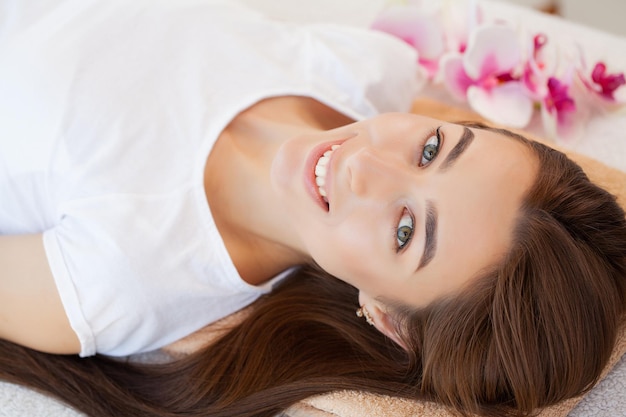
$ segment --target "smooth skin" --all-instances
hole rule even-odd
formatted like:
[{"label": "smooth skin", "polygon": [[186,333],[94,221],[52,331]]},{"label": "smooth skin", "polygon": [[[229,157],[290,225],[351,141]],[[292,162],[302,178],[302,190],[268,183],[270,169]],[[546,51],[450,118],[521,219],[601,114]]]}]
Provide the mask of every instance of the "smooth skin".
[{"label": "smooth skin", "polygon": [[[378,329],[399,343],[383,300],[392,300],[419,307],[462,288],[472,276],[498,260],[509,247],[512,231],[523,196],[536,176],[536,160],[521,144],[495,133],[473,129],[469,132],[464,127],[410,114],[388,114],[356,123],[312,99],[297,97],[282,97],[262,101],[239,115],[221,135],[208,158],[205,173],[205,191],[218,228],[241,277],[249,283],[260,284],[290,266],[312,262],[360,290],[360,301],[370,312]],[[45,255],[40,235],[23,237],[5,236],[0,239],[0,264],[8,274],[0,282],[0,337],[40,350],[56,353],[77,353],[81,348],[64,312]],[[327,176],[328,208],[310,191],[311,160],[316,161],[320,150],[333,144],[341,145],[332,154]],[[430,262],[423,266],[427,216],[436,217],[436,230],[431,226]],[[467,144],[451,164],[449,156],[464,135]]]},{"label": "smooth skin", "polygon": [[[469,279],[497,261],[507,252],[522,199],[536,178],[537,160],[525,146],[507,136],[479,129],[470,129],[472,138],[452,164],[445,161],[467,131],[465,127],[411,114],[389,114],[329,130],[311,129],[311,124],[297,125],[303,119],[293,118],[283,126],[280,122],[282,111],[268,112],[267,117],[257,117],[253,109],[242,118],[245,129],[233,129],[238,134],[225,141],[213,175],[226,174],[230,187],[222,180],[220,201],[211,201],[212,192],[208,193],[212,207],[230,199],[233,210],[223,212],[221,218],[234,232],[225,229],[222,234],[250,242],[251,251],[239,258],[262,266],[268,258],[262,247],[271,247],[274,258],[264,265],[278,265],[277,272],[290,265],[314,261],[325,270],[359,289],[361,304],[367,308],[379,329],[397,342],[384,300],[391,300],[418,307],[462,289]],[[342,143],[332,154],[327,182],[329,210],[324,210],[307,189],[306,177],[311,175],[307,162],[320,145]],[[419,268],[425,245],[425,220],[428,207],[435,207],[437,214],[436,250],[428,265]],[[403,215],[408,210],[413,220],[413,230],[410,243],[398,251],[396,234]],[[437,153],[431,161],[422,162],[424,146],[438,128],[442,139]],[[263,131],[269,126],[273,127],[261,142],[257,137],[246,137],[246,133]],[[234,200],[253,196],[238,212]],[[238,153],[240,149],[249,149],[248,145],[257,148],[249,155]],[[242,273],[243,277],[254,283],[256,276]],[[218,163],[239,159],[237,164]]]},{"label": "smooth skin", "polygon": [[41,233],[32,235],[0,236],[0,265],[3,270],[0,281],[0,338],[38,350],[61,354],[78,353],[80,349],[79,340],[69,324],[46,257]]}]

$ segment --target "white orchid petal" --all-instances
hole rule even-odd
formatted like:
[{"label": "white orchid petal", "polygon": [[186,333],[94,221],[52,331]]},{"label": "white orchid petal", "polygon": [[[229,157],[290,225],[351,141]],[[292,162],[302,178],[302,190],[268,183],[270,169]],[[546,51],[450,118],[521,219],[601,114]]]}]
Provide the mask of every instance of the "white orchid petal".
[{"label": "white orchid petal", "polygon": [[428,60],[433,60],[438,58],[445,52],[444,35],[443,28],[437,15],[432,13],[425,13],[423,10],[416,7],[404,6],[391,6],[378,16],[371,26],[372,28],[378,30],[391,34],[403,40],[413,46],[418,52],[421,58]]},{"label": "white orchid petal", "polygon": [[462,56],[457,54],[447,54],[440,60],[440,73],[441,81],[452,96],[459,101],[465,101],[468,88],[472,85],[472,80],[468,78],[463,67],[463,63]]},{"label": "white orchid petal", "polygon": [[584,103],[577,101],[576,111],[562,112],[558,114],[557,121],[557,131],[558,139],[570,143],[574,142],[581,138],[585,132],[589,121],[593,113],[600,115],[602,107],[592,106],[590,102]]},{"label": "white orchid petal", "polygon": [[616,90],[615,90],[613,98],[614,98],[614,103],[618,106],[625,104],[626,104],[626,87],[624,85]]},{"label": "white orchid petal", "polygon": [[552,140],[556,140],[558,137],[558,124],[557,120],[556,111],[549,111],[545,106],[541,106],[541,118],[544,131],[544,135],[546,139]]},{"label": "white orchid petal", "polygon": [[482,116],[496,123],[512,127],[519,128],[527,126],[532,116],[533,108],[533,102],[524,92],[522,85],[518,82],[510,82],[488,90],[475,86],[471,86],[467,91],[467,97],[470,107]]},{"label": "white orchid petal", "polygon": [[448,50],[457,52],[467,46],[469,35],[483,20],[481,8],[476,1],[456,0],[444,0],[442,7],[442,23],[446,34]]},{"label": "white orchid petal", "polygon": [[601,109],[601,108],[594,105],[582,105],[579,100],[576,111],[568,112],[558,112],[555,107],[551,110],[547,109],[544,104],[541,108],[541,116],[546,139],[571,143],[581,138],[585,133],[587,124],[593,113]]},{"label": "white orchid petal", "polygon": [[512,29],[506,26],[500,25],[492,25],[479,28],[471,34],[467,49],[464,55],[464,65],[466,73],[472,78],[476,80],[480,80],[489,75],[495,75],[511,71],[517,66],[521,59],[521,47],[516,32]]}]

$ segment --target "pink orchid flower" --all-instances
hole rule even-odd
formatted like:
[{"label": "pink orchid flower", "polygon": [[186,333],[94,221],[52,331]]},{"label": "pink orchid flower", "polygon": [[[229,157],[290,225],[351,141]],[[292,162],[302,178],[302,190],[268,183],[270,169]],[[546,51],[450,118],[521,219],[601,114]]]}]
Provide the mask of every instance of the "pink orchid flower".
[{"label": "pink orchid flower", "polygon": [[555,139],[559,138],[569,140],[580,135],[587,120],[587,111],[577,104],[573,96],[574,87],[573,82],[573,68],[569,68],[561,78],[557,78],[554,64],[559,60],[553,55],[547,53],[546,48],[548,41],[547,37],[540,33],[533,37],[531,49],[524,67],[523,82],[527,93],[540,109],[545,133],[549,138]]},{"label": "pink orchid flower", "polygon": [[466,49],[471,32],[483,22],[483,12],[477,1],[471,0],[448,0],[443,2],[442,13],[442,19],[446,40],[446,47],[447,51],[463,53]]},{"label": "pink orchid flower", "polygon": [[547,60],[545,56],[544,49],[547,43],[547,37],[543,34],[536,34],[533,38],[532,44],[528,59],[525,64],[524,71],[522,79],[529,95],[536,101],[540,101],[548,94],[547,87],[548,79],[550,78]]},{"label": "pink orchid flower", "polygon": [[528,95],[518,73],[522,60],[521,48],[516,32],[507,26],[500,25],[482,26],[472,32],[465,53],[451,53],[444,56],[441,63],[441,73],[442,79],[451,95],[460,100],[467,100],[471,108],[484,117],[494,122],[514,127],[524,127],[529,123],[533,110],[533,101]]},{"label": "pink orchid flower", "polygon": [[577,71],[578,78],[587,91],[591,93],[596,106],[603,108],[611,107],[613,105],[618,105],[623,104],[626,100],[622,86],[626,84],[626,79],[623,73],[608,73],[606,64],[601,61],[597,62],[594,67],[590,70],[582,50],[579,48]]},{"label": "pink orchid flower", "polygon": [[431,79],[437,71],[439,60],[445,51],[444,30],[441,24],[440,10],[421,7],[413,5],[405,6],[390,6],[381,13],[372,24],[372,28],[394,35],[416,49],[418,53],[419,64],[424,68]]},{"label": "pink orchid flower", "polygon": [[408,0],[404,6],[397,5],[388,7],[376,18],[371,27],[398,37],[417,50],[419,64],[426,72],[428,78],[432,80],[438,72],[441,57],[448,51],[464,52],[467,46],[469,34],[482,19],[482,12],[475,1],[468,2],[451,0],[444,2],[432,2],[428,0]]},{"label": "pink orchid flower", "polygon": [[572,86],[574,69],[569,69],[564,76],[559,79],[553,76],[549,77],[546,84],[546,93],[541,102],[541,114],[545,131],[548,137],[555,139],[559,138],[570,141],[582,134],[586,122],[588,118],[588,113],[586,108],[578,105],[573,95]]},{"label": "pink orchid flower", "polygon": [[592,83],[588,84],[589,88],[597,93],[603,98],[609,101],[616,101],[615,94],[616,90],[623,85],[626,84],[626,80],[623,73],[615,74],[608,74],[606,64],[602,62],[598,62],[592,71],[591,78]]},{"label": "pink orchid flower", "polygon": [[547,83],[548,93],[546,97],[544,98],[543,103],[548,113],[556,115],[557,119],[562,119],[567,113],[576,111],[576,105],[573,98],[568,93],[569,88],[570,86],[554,77],[550,77]]}]

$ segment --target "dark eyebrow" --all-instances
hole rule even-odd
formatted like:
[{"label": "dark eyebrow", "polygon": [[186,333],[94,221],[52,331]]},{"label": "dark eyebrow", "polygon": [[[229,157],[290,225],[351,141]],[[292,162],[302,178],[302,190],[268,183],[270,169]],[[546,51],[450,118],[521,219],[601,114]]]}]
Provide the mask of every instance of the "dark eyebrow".
[{"label": "dark eyebrow", "polygon": [[462,135],[458,143],[454,147],[448,154],[446,158],[440,166],[439,170],[445,171],[452,167],[452,166],[458,159],[462,154],[468,147],[474,139],[474,134],[469,128],[465,127],[464,128]]},{"label": "dark eyebrow", "polygon": [[432,201],[426,201],[425,232],[425,242],[423,254],[416,271],[426,266],[434,257],[437,247],[437,235],[438,213]]},{"label": "dark eyebrow", "polygon": [[[437,210],[432,201],[426,201],[425,232],[425,242],[423,254],[416,271],[424,267],[434,258],[437,247],[437,234],[438,214]],[[459,141],[448,154],[446,158],[440,166],[439,170],[445,171],[453,165],[473,141],[474,135],[472,131],[465,126],[462,135]]]}]

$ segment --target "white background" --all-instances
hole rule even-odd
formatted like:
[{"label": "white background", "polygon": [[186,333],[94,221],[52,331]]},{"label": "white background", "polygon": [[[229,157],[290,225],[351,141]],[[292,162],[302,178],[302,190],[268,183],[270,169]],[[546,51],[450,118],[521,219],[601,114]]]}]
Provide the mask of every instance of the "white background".
[{"label": "white background", "polygon": [[497,0],[532,7],[540,7],[556,3],[559,7],[563,17],[569,20],[598,28],[602,30],[623,36],[626,36],[626,1],[622,0]]}]

